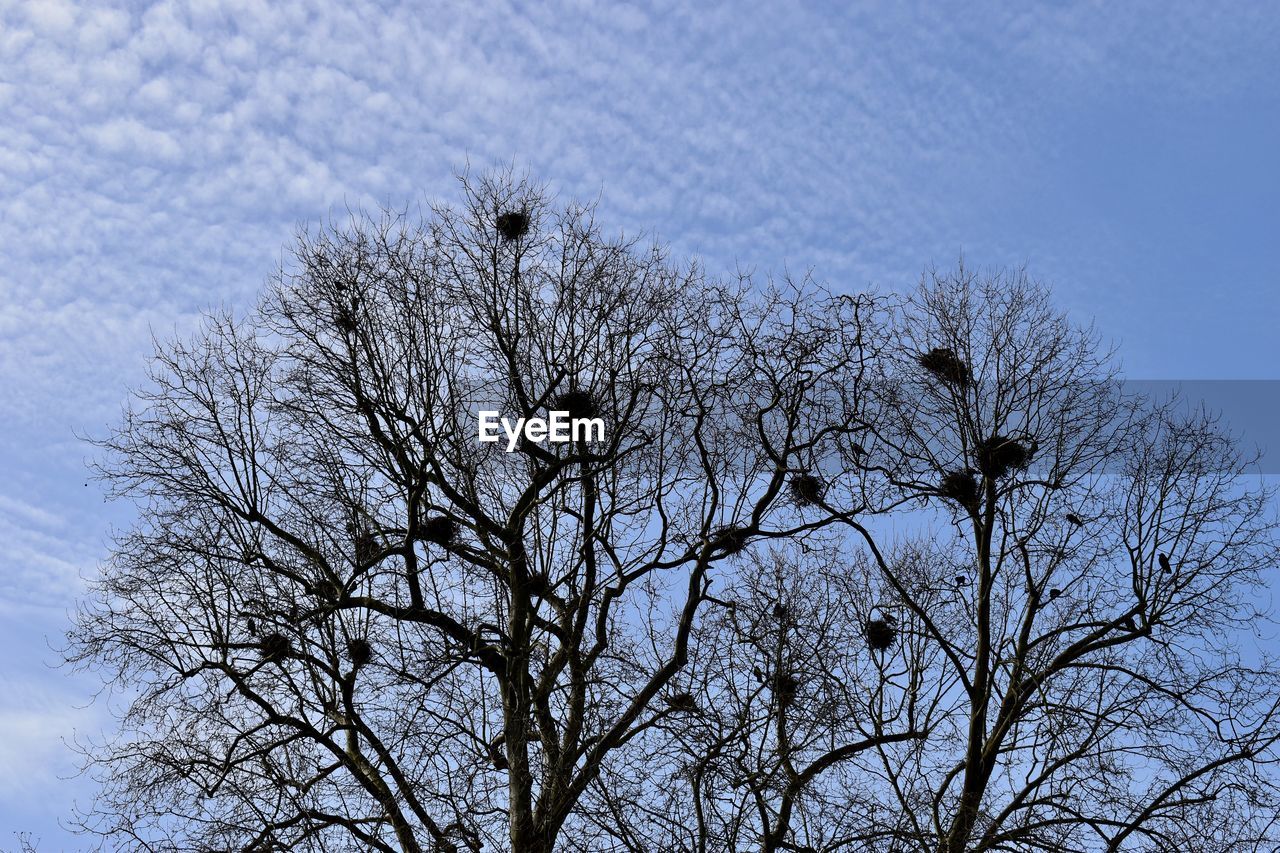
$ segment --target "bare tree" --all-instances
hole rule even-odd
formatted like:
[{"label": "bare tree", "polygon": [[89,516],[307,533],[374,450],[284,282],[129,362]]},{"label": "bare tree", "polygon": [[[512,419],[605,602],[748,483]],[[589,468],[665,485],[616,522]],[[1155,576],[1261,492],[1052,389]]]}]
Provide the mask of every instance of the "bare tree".
[{"label": "bare tree", "polygon": [[[603,237],[588,207],[553,208],[539,187],[498,175],[463,181],[464,204],[434,207],[422,222],[387,214],[300,236],[293,258],[249,316],[213,315],[193,341],[159,344],[149,381],[103,446],[102,473],[114,494],[137,503],[137,523],[121,534],[72,631],[69,661],[102,671],[123,700],[116,736],[84,747],[103,792],[82,823],[113,844],[141,849],[348,850],[604,849],[623,846],[631,816],[612,813],[608,783],[687,701],[680,686],[700,618],[723,607],[712,582],[729,580],[758,541],[798,541],[840,521],[857,501],[859,466],[841,463],[859,432],[875,314],[869,298],[832,296],[807,281],[760,288],[747,279],[724,284],[670,262],[662,249]],[[605,420],[605,440],[552,444],[523,439],[515,449],[477,441],[480,408],[527,419],[552,409]]]},{"label": "bare tree", "polygon": [[1277,556],[1272,497],[1228,433],[1204,410],[1126,394],[1094,332],[1073,326],[1049,304],[1047,291],[1019,272],[979,275],[962,268],[927,278],[896,310],[891,343],[878,357],[868,429],[844,464],[860,468],[860,513],[837,512],[842,525],[821,532],[822,545],[776,547],[758,576],[744,575],[724,596],[734,606],[695,631],[694,701],[666,741],[660,790],[629,789],[635,849],[870,851],[1214,851],[1279,849],[1274,763],[1280,693],[1274,662],[1253,644],[1268,624],[1256,593]]}]

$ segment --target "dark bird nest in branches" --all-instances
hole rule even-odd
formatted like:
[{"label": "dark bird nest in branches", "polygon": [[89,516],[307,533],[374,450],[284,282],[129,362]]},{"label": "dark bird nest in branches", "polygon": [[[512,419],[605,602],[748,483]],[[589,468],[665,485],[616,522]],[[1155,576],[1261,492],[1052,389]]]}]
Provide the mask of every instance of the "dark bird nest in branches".
[{"label": "dark bird nest in branches", "polygon": [[937,347],[919,356],[918,361],[921,366],[935,377],[941,381],[959,387],[966,387],[972,380],[970,368],[951,348]]},{"label": "dark bird nest in branches", "polygon": [[501,213],[497,216],[495,224],[500,235],[507,241],[514,241],[526,235],[531,227],[531,219],[527,211],[521,210],[510,210]]},{"label": "dark bird nest in branches", "polygon": [[665,701],[668,707],[674,711],[692,713],[698,711],[698,706],[694,696],[690,693],[686,692],[679,692],[665,696]]},{"label": "dark bird nest in branches", "polygon": [[528,574],[525,580],[525,587],[530,596],[545,597],[551,593],[552,587],[548,574],[543,571],[533,571]]},{"label": "dark bird nest in branches", "polygon": [[457,523],[450,517],[443,515],[435,515],[424,520],[419,528],[418,538],[423,541],[444,547],[452,545],[457,535]]},{"label": "dark bird nest in branches", "polygon": [[744,528],[730,526],[720,528],[713,533],[715,547],[727,555],[737,555],[744,551],[750,542],[750,536]]},{"label": "dark bird nest in branches", "polygon": [[941,481],[938,490],[939,494],[944,497],[955,501],[966,507],[971,507],[977,504],[978,496],[978,482],[972,473],[967,471],[954,471],[945,475]]},{"label": "dark bird nest in branches", "polygon": [[361,638],[355,638],[349,642],[347,650],[349,659],[356,668],[362,667],[371,660],[373,651],[370,643],[367,639]]},{"label": "dark bird nest in branches", "polygon": [[328,602],[336,602],[341,601],[345,594],[345,587],[337,581],[330,579],[323,579],[313,586],[312,592],[319,598]]},{"label": "dark bird nest in branches", "polygon": [[884,651],[890,648],[896,640],[898,632],[891,617],[869,619],[864,626],[864,636],[870,648],[876,651]]},{"label": "dark bird nest in branches", "polygon": [[582,390],[570,390],[557,396],[554,401],[553,410],[568,412],[571,418],[592,418],[598,416],[600,409],[598,403],[590,392]]},{"label": "dark bird nest in branches", "polygon": [[1030,463],[1035,451],[1034,443],[1029,445],[1011,437],[995,435],[979,443],[975,449],[975,460],[980,471],[986,476],[992,479],[999,479],[1014,470],[1024,470]]},{"label": "dark bird nest in branches", "polygon": [[789,704],[796,698],[800,686],[797,678],[789,673],[781,672],[775,674],[772,680],[772,689],[774,694],[782,704]]},{"label": "dark bird nest in branches", "polygon": [[262,637],[258,644],[263,660],[270,663],[278,663],[288,657],[292,652],[292,645],[289,638],[277,632],[271,632]]},{"label": "dark bird nest in branches", "polygon": [[1070,511],[1064,517],[1067,522],[1077,527],[1081,527],[1085,524],[1083,518],[1079,515]]},{"label": "dark bird nest in branches", "polygon": [[381,544],[376,536],[367,529],[360,529],[355,536],[355,558],[358,565],[373,561],[381,550]]},{"label": "dark bird nest in branches", "polygon": [[791,476],[789,487],[791,495],[796,504],[802,507],[815,505],[821,503],[825,490],[825,485],[819,477],[808,473],[802,473]]},{"label": "dark bird nest in branches", "polygon": [[340,307],[335,311],[334,322],[335,326],[343,332],[348,333],[354,332],[357,327],[353,312],[348,308],[344,307]]}]

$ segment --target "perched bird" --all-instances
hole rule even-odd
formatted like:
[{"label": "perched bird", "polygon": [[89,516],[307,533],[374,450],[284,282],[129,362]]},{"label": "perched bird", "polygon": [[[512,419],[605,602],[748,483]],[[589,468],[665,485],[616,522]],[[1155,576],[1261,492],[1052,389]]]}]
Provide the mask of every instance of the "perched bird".
[{"label": "perched bird", "polygon": [[1160,553],[1158,556],[1159,563],[1161,568],[1165,574],[1169,574],[1173,573],[1173,569],[1170,563],[1168,556],[1164,553]]},{"label": "perched bird", "polygon": [[962,586],[968,584],[968,580],[966,576],[962,575],[957,575],[954,579],[955,584],[958,586]]},{"label": "perched bird", "polygon": [[1051,588],[1049,591],[1049,596],[1050,600],[1053,600],[1060,596],[1061,590],[1057,588]]}]

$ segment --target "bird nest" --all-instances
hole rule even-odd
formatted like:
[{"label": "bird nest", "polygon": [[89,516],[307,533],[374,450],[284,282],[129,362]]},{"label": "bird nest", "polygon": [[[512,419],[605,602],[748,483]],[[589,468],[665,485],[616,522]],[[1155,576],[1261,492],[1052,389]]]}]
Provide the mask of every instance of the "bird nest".
[{"label": "bird nest", "polygon": [[372,562],[377,556],[381,550],[381,544],[376,536],[368,530],[360,530],[355,537],[354,549],[356,562],[360,564]]},{"label": "bird nest", "polygon": [[720,527],[713,534],[715,548],[728,555],[737,555],[744,551],[750,542],[750,534],[742,528],[733,526]]},{"label": "bird nest", "polygon": [[774,675],[772,682],[772,691],[782,704],[788,704],[796,698],[800,685],[798,679],[790,673],[781,672]]},{"label": "bird nest", "polygon": [[514,241],[526,235],[530,229],[531,219],[527,211],[521,210],[511,210],[500,213],[497,217],[495,223],[498,232],[506,241]]},{"label": "bird nest", "polygon": [[955,501],[966,507],[971,507],[977,504],[978,496],[978,484],[973,474],[967,471],[954,471],[945,475],[939,484],[938,491],[940,495]]},{"label": "bird nest", "polygon": [[344,586],[335,580],[329,579],[323,579],[314,585],[312,589],[313,593],[320,599],[331,602],[336,602],[341,600],[344,596],[346,590]]},{"label": "bird nest", "polygon": [[358,668],[366,664],[371,660],[373,651],[371,644],[367,639],[361,638],[355,638],[350,641],[347,649],[348,657],[354,666]]},{"label": "bird nest", "polygon": [[336,327],[343,332],[348,333],[354,332],[357,326],[354,316],[350,309],[344,308],[339,308],[335,312],[333,321]]},{"label": "bird nest", "polygon": [[918,362],[927,371],[942,382],[959,387],[965,387],[973,380],[969,366],[952,349],[943,347],[938,347],[918,356]]},{"label": "bird nest", "polygon": [[864,636],[870,648],[877,651],[884,651],[890,648],[896,640],[898,632],[892,621],[888,618],[868,619],[864,626]]},{"label": "bird nest", "polygon": [[528,574],[525,580],[525,588],[530,595],[540,597],[545,597],[551,593],[552,587],[549,576],[545,571],[533,571]]},{"label": "bird nest", "polygon": [[599,414],[600,408],[595,398],[590,392],[582,390],[570,390],[555,397],[553,409],[557,411],[567,411],[571,418],[593,418]]},{"label": "bird nest", "polygon": [[288,657],[292,652],[292,644],[289,638],[278,632],[272,632],[262,637],[257,645],[264,661],[272,663],[277,663]]},{"label": "bird nest", "polygon": [[1012,471],[1025,469],[1030,463],[1034,454],[1034,446],[1010,437],[995,435],[979,443],[975,449],[975,460],[980,471],[986,476],[992,479],[998,479],[1005,476]]},{"label": "bird nest", "polygon": [[450,546],[454,541],[457,535],[457,524],[454,519],[444,515],[435,515],[424,520],[419,528],[418,538],[423,541],[444,547]]},{"label": "bird nest", "polygon": [[676,692],[665,697],[665,701],[668,707],[675,711],[692,713],[698,711],[698,706],[694,696],[688,692]]},{"label": "bird nest", "polygon": [[821,503],[825,492],[825,485],[819,477],[808,473],[801,473],[791,477],[789,484],[790,493],[795,503],[802,507],[815,505]]}]

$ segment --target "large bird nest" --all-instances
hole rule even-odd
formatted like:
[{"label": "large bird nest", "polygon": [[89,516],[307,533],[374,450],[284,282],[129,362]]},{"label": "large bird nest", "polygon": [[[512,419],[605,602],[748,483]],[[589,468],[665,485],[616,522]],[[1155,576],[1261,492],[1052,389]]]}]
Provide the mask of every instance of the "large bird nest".
[{"label": "large bird nest", "polygon": [[890,648],[896,640],[898,631],[891,617],[869,619],[865,624],[863,633],[869,647],[876,651],[884,651]]},{"label": "large bird nest", "polygon": [[346,590],[344,585],[333,579],[326,578],[313,585],[312,590],[313,594],[319,598],[327,602],[338,602],[342,600],[345,595]]},{"label": "large bird nest", "polygon": [[292,644],[288,637],[278,632],[271,632],[262,637],[259,642],[258,647],[264,661],[271,663],[278,663],[287,658],[292,652]]},{"label": "large bird nest", "polygon": [[693,713],[699,710],[695,697],[690,692],[678,692],[666,696],[665,701],[668,707],[675,711],[680,712]]},{"label": "large bird nest", "polygon": [[424,520],[419,528],[418,538],[423,541],[444,547],[450,546],[454,541],[457,535],[457,523],[451,517],[444,515],[434,515]]},{"label": "large bird nest", "polygon": [[567,411],[571,418],[594,418],[599,414],[600,410],[599,404],[590,392],[583,390],[571,390],[558,395],[555,399],[553,405],[553,411]]},{"label": "large bird nest", "polygon": [[959,387],[966,387],[972,380],[972,375],[969,367],[952,349],[944,347],[937,347],[918,356],[918,362],[926,370],[942,382]]},{"label": "large bird nest", "polygon": [[528,574],[525,580],[525,587],[528,593],[532,596],[546,598],[552,591],[552,586],[549,575],[544,571],[533,571]]},{"label": "large bird nest", "polygon": [[779,672],[774,675],[772,681],[772,691],[781,704],[790,704],[797,696],[800,685],[799,680],[792,674],[785,672]]},{"label": "large bird nest", "polygon": [[355,559],[358,564],[363,564],[371,562],[376,558],[382,549],[381,541],[368,529],[361,529],[356,533],[354,545]]},{"label": "large bird nest", "polygon": [[1035,452],[1034,443],[1029,444],[1017,439],[996,434],[979,443],[974,451],[975,461],[980,471],[990,479],[1000,479],[1015,470],[1024,470],[1030,463]]},{"label": "large bird nest", "polygon": [[498,232],[506,241],[515,241],[527,234],[531,225],[531,219],[527,211],[521,210],[509,210],[498,214],[495,223]]},{"label": "large bird nest", "polygon": [[347,650],[349,659],[356,668],[362,667],[371,660],[373,651],[371,644],[366,638],[354,638],[349,642]]},{"label": "large bird nest", "polygon": [[978,498],[978,482],[972,473],[968,471],[953,471],[945,475],[939,484],[938,491],[940,495],[955,501],[968,508],[976,506]]},{"label": "large bird nest", "polygon": [[819,477],[809,473],[801,473],[792,476],[789,483],[789,487],[792,498],[797,505],[803,507],[821,504],[825,491],[825,485]]},{"label": "large bird nest", "polygon": [[745,529],[733,526],[727,526],[720,528],[713,532],[713,540],[715,548],[728,555],[737,555],[744,551],[750,542],[750,535]]},{"label": "large bird nest", "polygon": [[354,314],[351,309],[344,307],[339,307],[335,312],[333,321],[336,327],[341,331],[348,334],[354,332],[357,326]]}]

